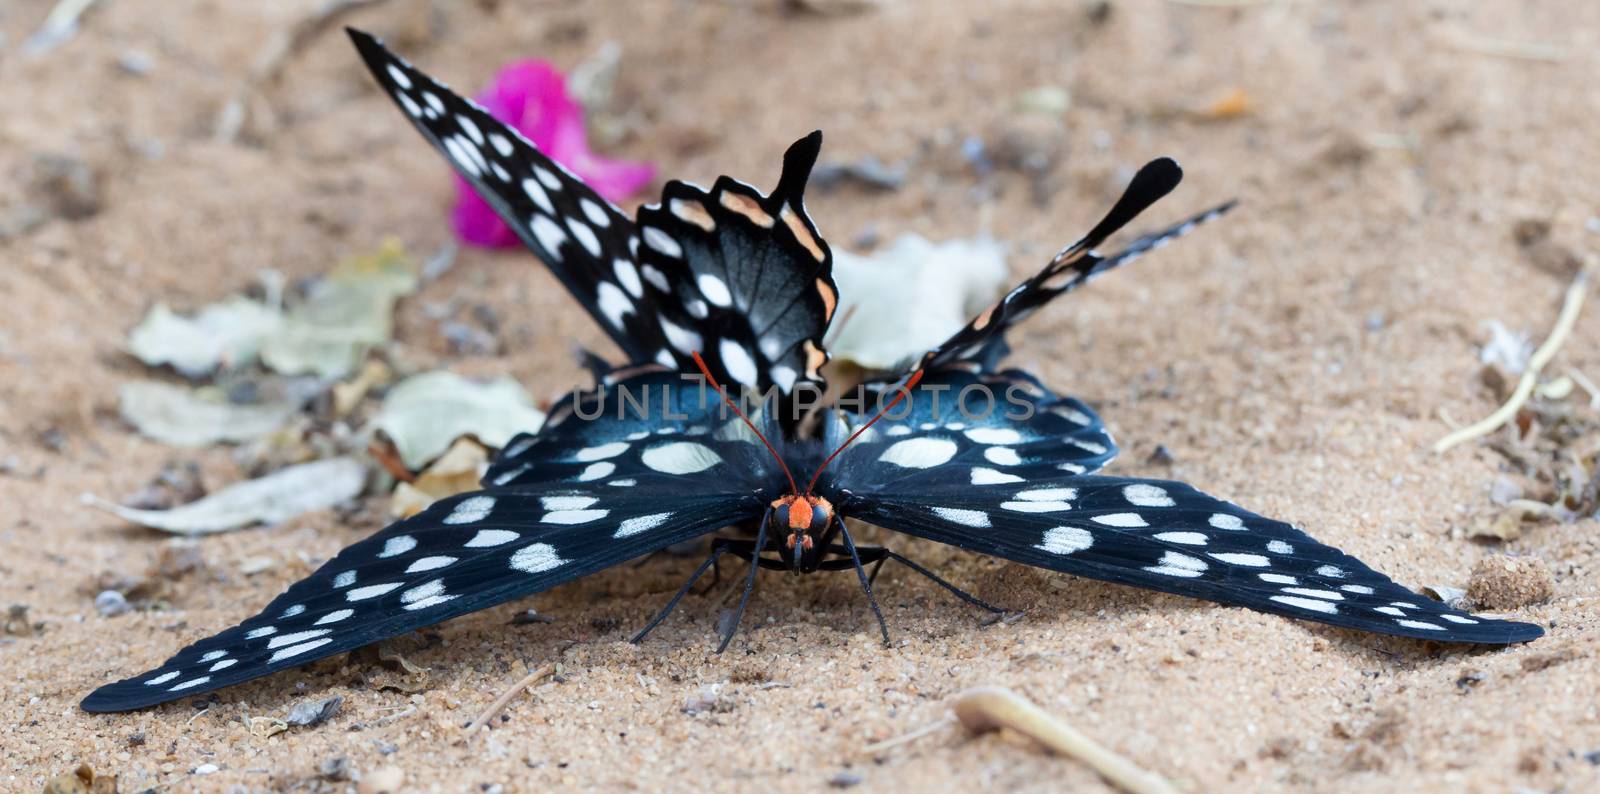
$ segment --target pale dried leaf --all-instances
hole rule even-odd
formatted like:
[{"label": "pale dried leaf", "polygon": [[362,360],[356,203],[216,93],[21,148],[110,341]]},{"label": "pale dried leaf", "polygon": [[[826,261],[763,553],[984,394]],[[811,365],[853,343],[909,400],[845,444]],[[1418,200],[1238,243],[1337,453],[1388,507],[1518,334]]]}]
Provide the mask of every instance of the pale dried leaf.
[{"label": "pale dried leaf", "polygon": [[136,524],[179,534],[194,535],[227,531],[257,523],[274,524],[311,511],[328,508],[358,496],[366,485],[367,467],[354,458],[334,458],[285,468],[264,477],[235,484],[194,502],[168,510],[139,510],[126,507],[86,494],[86,502]]},{"label": "pale dried leaf", "polygon": [[1009,276],[1001,244],[986,236],[935,243],[909,233],[875,254],[866,256],[835,250],[834,274],[840,293],[836,317],[837,337],[829,347],[835,358],[851,361],[867,369],[886,369],[919,356],[960,330],[971,318],[990,306],[1000,294]]},{"label": "pale dried leaf", "polygon": [[215,389],[198,390],[156,381],[134,381],[122,385],[119,391],[119,408],[122,417],[142,435],[167,444],[183,447],[201,447],[223,442],[243,442],[273,433],[286,424],[299,411],[299,404],[292,400],[244,405],[231,403]]},{"label": "pale dried leaf", "polygon": [[242,297],[235,297],[206,307],[191,318],[173,313],[164,303],[154,306],[144,320],[130,332],[127,346],[131,353],[149,366],[170,365],[187,378],[206,377],[220,367],[236,367],[248,365],[255,360],[264,340],[279,331],[284,321],[283,314],[275,307]]},{"label": "pale dried leaf", "polygon": [[405,466],[414,471],[441,455],[460,437],[471,435],[489,447],[500,448],[517,433],[535,431],[543,424],[544,414],[536,408],[524,388],[511,378],[501,378],[483,383],[472,381],[447,371],[436,371],[411,377],[393,387],[385,398],[382,408],[367,430],[382,430],[393,442]]}]

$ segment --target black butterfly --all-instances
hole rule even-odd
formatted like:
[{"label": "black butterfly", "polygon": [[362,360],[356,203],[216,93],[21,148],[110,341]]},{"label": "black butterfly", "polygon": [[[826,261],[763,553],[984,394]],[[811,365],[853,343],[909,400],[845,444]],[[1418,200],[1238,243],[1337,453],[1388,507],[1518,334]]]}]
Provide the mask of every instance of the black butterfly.
[{"label": "black butterfly", "polygon": [[[1049,300],[1227,210],[1226,204],[1104,256],[1094,247],[1176,186],[1182,173],[1170,159],[1155,160],[1139,171],[1113,210],[1086,236],[921,360],[902,380],[870,384],[858,410],[825,412],[814,432],[786,419],[786,400],[769,401],[749,420],[719,382],[794,394],[801,383],[821,388],[822,338],[836,304],[828,249],[804,212],[800,197],[821,142],[815,133],[792,146],[771,196],[724,177],[710,192],[674,181],[633,223],[510,129],[390,53],[368,34],[350,32],[372,72],[414,121],[598,319],[630,359],[593,390],[563,399],[539,433],[514,438],[485,475],[485,490],[450,497],[349,547],[242,624],[183,649],[156,670],[97,689],[81,703],[86,711],[125,711],[235,684],[530,594],[730,526],[752,527],[755,537],[718,538],[695,579],[726,553],[750,560],[746,601],[759,568],[856,571],[875,611],[866,565],[900,561],[977,606],[991,608],[889,549],[856,545],[843,517],[1030,565],[1372,632],[1453,642],[1515,643],[1541,636],[1538,626],[1471,616],[1420,596],[1289,525],[1262,517],[1176,482],[1094,476],[1118,451],[1103,424],[1084,403],[1054,394],[1023,371],[997,371],[1005,331]],[[659,623],[693,583],[693,577],[639,637]]]}]

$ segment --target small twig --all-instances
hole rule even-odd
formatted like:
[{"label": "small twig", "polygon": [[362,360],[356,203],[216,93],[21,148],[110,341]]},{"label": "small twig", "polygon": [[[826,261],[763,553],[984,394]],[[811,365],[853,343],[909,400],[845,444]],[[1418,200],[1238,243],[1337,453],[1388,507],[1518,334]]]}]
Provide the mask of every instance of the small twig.
[{"label": "small twig", "polygon": [[1600,409],[1600,388],[1584,374],[1574,367],[1566,367],[1567,375],[1590,395],[1588,406],[1592,409]]},{"label": "small twig", "polygon": [[881,752],[916,740],[953,725],[958,721],[954,718],[948,715],[932,723],[899,736],[868,745],[862,748],[862,752],[868,755],[875,755]]},{"label": "small twig", "polygon": [[1540,372],[1557,353],[1572,330],[1588,292],[1589,268],[1586,267],[1576,276],[1566,292],[1562,307],[1549,337],[1532,355],[1513,393],[1506,403],[1488,417],[1474,424],[1451,433],[1433,444],[1434,453],[1442,453],[1462,442],[1487,435],[1512,419],[1533,392]]},{"label": "small twig", "polygon": [[970,731],[979,732],[1007,728],[1028,736],[1056,752],[1087,764],[1113,785],[1132,794],[1177,794],[1177,789],[1160,776],[1141,768],[1127,759],[1105,748],[1063,721],[1009,690],[997,687],[981,687],[959,694],[953,707],[957,717]]},{"label": "small twig", "polygon": [[30,56],[41,55],[70,39],[77,32],[79,19],[99,1],[97,0],[60,0],[52,9],[39,29],[26,40],[23,51]]},{"label": "small twig", "polygon": [[461,741],[466,741],[504,710],[512,700],[534,683],[554,672],[555,668],[554,663],[547,663],[533,671],[510,687],[473,720],[465,729]]},{"label": "small twig", "polygon": [[1486,55],[1517,59],[1550,62],[1557,62],[1565,60],[1571,55],[1568,49],[1558,45],[1534,42],[1520,42],[1473,34],[1465,34],[1456,39],[1454,45],[1461,49]]},{"label": "small twig", "polygon": [[350,13],[386,2],[388,0],[328,0],[322,6],[275,35],[257,58],[248,75],[230,99],[225,102],[216,119],[214,137],[218,142],[232,142],[242,132],[248,120],[250,99],[257,94],[261,87],[279,74],[291,57],[301,51],[320,35]]}]

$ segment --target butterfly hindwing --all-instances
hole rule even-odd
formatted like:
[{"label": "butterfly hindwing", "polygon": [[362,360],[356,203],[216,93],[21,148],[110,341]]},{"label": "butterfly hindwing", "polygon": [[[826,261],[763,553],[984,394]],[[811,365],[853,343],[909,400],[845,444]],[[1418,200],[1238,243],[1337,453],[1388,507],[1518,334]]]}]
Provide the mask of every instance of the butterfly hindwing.
[{"label": "butterfly hindwing", "polygon": [[[240,625],[185,648],[155,670],[98,689],[82,702],[92,712],[129,710],[229,686],[531,594],[761,514],[767,502],[761,475],[770,464],[747,453],[750,444],[708,438],[666,439],[579,449],[573,453],[586,467],[607,462],[617,475],[502,487],[450,497],[347,548]],[[631,477],[638,487],[617,487]]]},{"label": "butterfly hindwing", "polygon": [[799,382],[822,390],[823,336],[837,305],[837,290],[831,275],[831,252],[806,213],[802,193],[820,148],[822,134],[815,132],[789,147],[778,187],[768,196],[730,177],[721,177],[710,191],[677,180],[666,185],[661,203],[641,208],[638,216],[642,241],[639,257],[646,282],[664,293],[674,294],[686,307],[694,323],[668,330],[669,351],[682,371],[695,371],[690,354],[699,351],[717,380],[729,386],[790,394]]},{"label": "butterfly hindwing", "polygon": [[975,365],[983,369],[993,369],[1008,351],[1004,338],[1006,332],[1048,302],[1079,287],[1103,273],[1127,263],[1186,234],[1200,224],[1220,216],[1233,207],[1232,201],[1206,211],[1170,227],[1138,238],[1111,255],[1101,255],[1094,248],[1180,184],[1183,172],[1171,158],[1158,158],[1140,169],[1113,208],[1086,236],[1059,252],[1043,270],[1014,288],[998,302],[968,323],[964,328],[923,356],[919,365],[930,370],[960,364]]}]

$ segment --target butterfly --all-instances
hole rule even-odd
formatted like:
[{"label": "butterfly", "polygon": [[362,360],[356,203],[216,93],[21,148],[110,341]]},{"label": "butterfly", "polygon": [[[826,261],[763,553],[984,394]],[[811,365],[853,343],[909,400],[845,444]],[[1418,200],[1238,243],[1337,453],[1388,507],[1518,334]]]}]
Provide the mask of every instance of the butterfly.
[{"label": "butterfly", "polygon": [[[805,212],[801,196],[821,143],[816,132],[789,148],[776,189],[767,194],[724,176],[709,190],[674,181],[632,221],[510,129],[385,49],[377,39],[352,29],[350,36],[381,86],[583,304],[628,357],[593,389],[570,394],[553,407],[544,428],[511,440],[485,474],[483,490],[449,497],[350,546],[241,624],[182,649],[159,668],[97,689],[81,703],[90,712],[130,710],[230,686],[541,591],[683,542],[714,536],[709,557],[635,640],[663,621],[696,580],[726,554],[749,561],[739,614],[751,598],[758,570],[855,571],[887,642],[888,631],[872,593],[873,574],[888,561],[906,565],[973,605],[994,609],[890,548],[858,545],[843,518],[1041,568],[1370,632],[1450,642],[1508,644],[1541,637],[1539,626],[1470,615],[1417,595],[1359,561],[1295,528],[1171,481],[1097,475],[1118,451],[1102,420],[1082,401],[1055,393],[1025,371],[999,368],[1006,332],[1046,303],[1228,211],[1227,203],[1102,255],[1098,245],[1178,185],[1182,170],[1165,157],[1140,168],[1115,206],[1091,231],[941,344],[896,373],[861,388],[854,406],[817,412],[813,425],[793,420],[799,391],[825,388],[823,338],[837,303],[829,250]],[[768,395],[744,411],[751,390]],[[730,526],[746,530],[736,538],[716,534]]]}]

